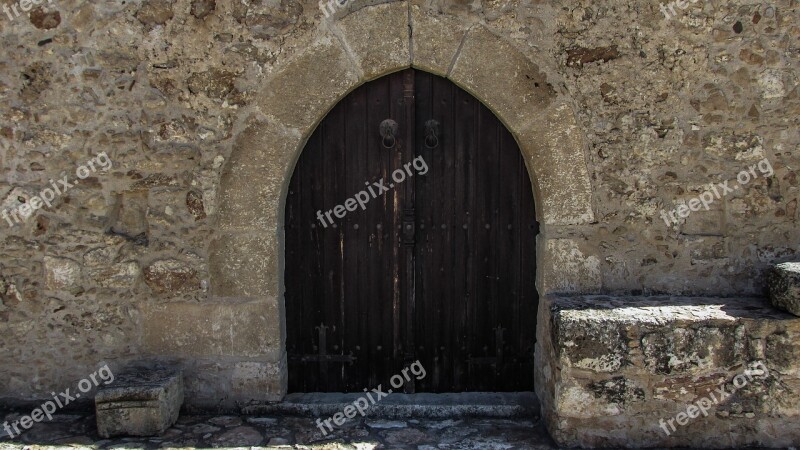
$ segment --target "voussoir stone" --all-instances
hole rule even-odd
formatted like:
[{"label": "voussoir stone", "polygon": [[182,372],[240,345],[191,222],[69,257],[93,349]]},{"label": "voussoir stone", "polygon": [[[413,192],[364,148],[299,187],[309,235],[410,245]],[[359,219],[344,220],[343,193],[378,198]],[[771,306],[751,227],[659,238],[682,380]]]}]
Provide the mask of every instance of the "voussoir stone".
[{"label": "voussoir stone", "polygon": [[525,128],[539,113],[547,109],[556,97],[554,89],[548,81],[547,75],[533,62],[513,46],[482,26],[475,26],[467,35],[449,76],[452,81],[480,99],[488,107],[514,132]]},{"label": "voussoir stone", "polygon": [[520,146],[530,168],[535,172],[533,178],[536,182],[539,192],[538,204],[545,224],[560,225],[591,224],[595,219],[592,207],[592,188],[584,151],[585,145],[581,129],[576,122],[572,109],[568,104],[562,103],[553,106],[544,113],[544,119],[521,131],[519,136]]},{"label": "voussoir stone", "polygon": [[[219,229],[225,231],[232,229],[259,229],[263,230],[276,229],[280,209],[282,205],[280,201],[284,187],[290,177],[292,164],[303,139],[298,130],[286,129],[276,122],[269,122],[252,122],[239,135],[234,144],[234,149],[223,171],[217,202],[217,215]],[[252,180],[258,180],[255,184]]]},{"label": "voussoir stone", "polygon": [[349,48],[360,65],[364,78],[368,80],[376,78],[380,76],[410,66],[408,14],[408,6],[406,2],[395,2],[364,8],[345,17],[337,23]]},{"label": "voussoir stone", "polygon": [[426,10],[416,5],[412,5],[411,10],[413,29],[413,63],[414,67],[442,76],[446,76],[466,32],[465,28],[459,20],[452,16]]},{"label": "voussoir stone", "polygon": [[769,273],[767,282],[772,303],[776,307],[791,313],[800,317],[800,262],[787,262],[785,263],[777,264]]},{"label": "voussoir stone", "polygon": [[318,121],[330,110],[332,106],[350,90],[359,83],[358,71],[338,39],[330,35],[324,35],[302,53],[281,67],[267,80],[263,89],[255,102],[263,113],[287,127],[302,130],[309,135]]}]

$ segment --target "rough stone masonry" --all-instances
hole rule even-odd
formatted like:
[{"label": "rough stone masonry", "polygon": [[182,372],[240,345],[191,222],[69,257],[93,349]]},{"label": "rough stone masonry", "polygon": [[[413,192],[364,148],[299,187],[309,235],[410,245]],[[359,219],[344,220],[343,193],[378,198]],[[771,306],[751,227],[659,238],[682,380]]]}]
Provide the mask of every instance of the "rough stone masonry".
[{"label": "rough stone masonry", "polygon": [[[800,6],[796,0],[697,2],[666,21],[656,1],[439,0],[383,1],[354,0],[326,19],[315,1],[138,0],[126,2],[55,0],[12,20],[0,16],[0,38],[5,57],[0,62],[0,209],[15,209],[87,160],[105,151],[114,167],[106,173],[95,173],[19,226],[0,228],[0,379],[0,396],[10,401],[33,400],[70,385],[103,358],[115,368],[143,359],[176,363],[184,369],[187,400],[194,406],[238,407],[252,401],[279,400],[285,394],[286,376],[281,271],[282,196],[307,132],[350,89],[367,80],[410,65],[455,79],[496,112],[520,143],[532,174],[542,221],[537,278],[540,295],[568,294],[764,297],[767,268],[800,257],[798,214],[800,152],[798,76]],[[766,157],[775,175],[758,179],[671,227],[657,215],[699,195],[709,184],[726,180]],[[760,348],[797,342],[795,327],[765,335]],[[596,395],[640,401],[624,384],[593,388]],[[796,406],[766,405],[772,411],[796,418]],[[793,352],[780,362],[795,374],[800,356]],[[571,421],[566,419],[551,430],[557,436]]]}]

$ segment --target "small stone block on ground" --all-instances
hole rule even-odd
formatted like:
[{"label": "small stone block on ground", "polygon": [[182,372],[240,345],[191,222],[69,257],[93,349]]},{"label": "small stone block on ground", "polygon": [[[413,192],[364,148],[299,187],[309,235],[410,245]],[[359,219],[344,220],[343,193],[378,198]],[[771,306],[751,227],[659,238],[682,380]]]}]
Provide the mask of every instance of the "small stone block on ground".
[{"label": "small stone block on ground", "polygon": [[104,438],[119,436],[159,436],[177,421],[184,398],[183,376],[181,370],[161,368],[155,369],[136,368],[118,375],[114,383],[99,390],[95,398],[98,434]]},{"label": "small stone block on ground", "polygon": [[787,262],[785,263],[777,264],[770,272],[767,282],[772,303],[775,307],[789,312],[800,317],[800,262]]}]

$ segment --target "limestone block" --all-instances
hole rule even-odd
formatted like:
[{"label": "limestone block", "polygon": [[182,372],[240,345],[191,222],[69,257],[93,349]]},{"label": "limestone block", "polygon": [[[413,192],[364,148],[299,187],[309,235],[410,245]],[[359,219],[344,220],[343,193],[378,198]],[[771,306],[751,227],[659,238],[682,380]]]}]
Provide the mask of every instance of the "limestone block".
[{"label": "limestone block", "polygon": [[471,30],[466,37],[449,77],[452,81],[480,99],[488,107],[512,130],[522,130],[537,117],[539,113],[546,110],[556,95],[545,74],[523,54],[481,25]]},{"label": "limestone block", "polygon": [[278,248],[274,233],[262,232],[239,234],[230,234],[222,235],[212,242],[210,247],[211,287],[212,294],[219,297],[278,297]]},{"label": "limestone block", "polygon": [[573,239],[547,239],[540,234],[537,239],[537,247],[543,250],[538,254],[537,268],[537,288],[540,294],[561,293],[591,293],[600,291],[602,283],[600,259],[592,252],[596,252],[587,241]]},{"label": "limestone block", "polygon": [[222,174],[217,202],[218,225],[221,230],[240,229],[276,230],[284,185],[288,185],[296,155],[301,145],[302,138],[299,133],[286,130],[280,124],[274,122],[251,122],[236,140],[233,152]]},{"label": "limestone block", "polygon": [[136,261],[125,261],[104,267],[87,268],[86,273],[87,277],[94,282],[103,287],[114,288],[129,288],[134,287],[141,274],[141,269]]},{"label": "limestone block", "polygon": [[413,30],[413,63],[414,67],[442,76],[446,76],[466,32],[464,27],[456,17],[425,10],[416,5],[411,5],[411,11]]},{"label": "limestone block", "polygon": [[133,238],[139,236],[146,236],[148,231],[147,213],[148,207],[148,191],[129,191],[118,194],[117,196],[109,218],[109,230],[115,233]]},{"label": "limestone block", "polygon": [[[671,447],[720,448],[754,446],[783,447],[799,441],[800,429],[792,425],[800,416],[800,320],[770,307],[766,300],[755,298],[689,298],[673,297],[545,296],[540,303],[536,350],[536,389],[542,405],[542,416],[552,437],[561,447]],[[706,399],[708,413],[675,422],[679,416]],[[707,430],[714,430],[715,439],[709,439]],[[770,430],[785,430],[776,434]]]},{"label": "limestone block", "polygon": [[567,104],[561,103],[543,112],[543,118],[520,132],[519,141],[521,149],[538,188],[537,209],[542,222],[547,225],[568,225],[592,223],[595,219],[592,207],[592,188],[584,151],[584,136],[576,121],[571,107]]},{"label": "limestone block", "polygon": [[204,357],[209,358],[217,356],[253,358],[262,358],[267,361],[278,361],[282,355],[281,344],[282,329],[278,312],[278,306],[276,300],[262,300],[249,302],[193,303],[173,303],[158,305],[147,303],[142,306],[143,322],[143,350],[154,355],[167,355],[183,357]]},{"label": "limestone block", "polygon": [[788,262],[775,265],[769,274],[767,283],[773,306],[789,312],[800,317],[800,262]]},{"label": "limestone block", "polygon": [[361,9],[341,19],[337,24],[341,30],[348,47],[360,65],[364,78],[370,80],[406,67],[410,66],[408,11],[408,6],[406,2],[394,2]]},{"label": "limestone block", "polygon": [[356,69],[337,38],[333,36],[324,36],[285,66],[279,69],[268,79],[262,92],[256,101],[262,112],[285,126],[311,132],[313,127],[328,111],[335,103],[357,84],[359,78]]},{"label": "limestone block", "polygon": [[128,372],[117,375],[114,384],[99,388],[95,398],[98,433],[103,438],[125,435],[138,436],[155,436],[161,434],[177,421],[184,396],[182,371],[175,369],[158,369],[150,370],[138,368]]},{"label": "limestone block", "polygon": [[[234,397],[245,399],[252,398],[260,398],[269,393],[279,394],[285,392],[288,382],[285,354],[281,361],[274,363],[245,361],[236,363],[233,368],[231,379],[232,389],[232,393]],[[280,395],[276,395],[275,401],[281,400]]]},{"label": "limestone block", "polygon": [[75,261],[65,258],[46,256],[44,258],[45,282],[47,289],[56,290],[73,287],[79,281],[81,270],[80,265]]},{"label": "limestone block", "polygon": [[143,273],[145,282],[154,292],[162,294],[177,294],[195,291],[200,288],[200,281],[195,270],[186,264],[175,259],[166,259],[155,261],[143,270]]}]

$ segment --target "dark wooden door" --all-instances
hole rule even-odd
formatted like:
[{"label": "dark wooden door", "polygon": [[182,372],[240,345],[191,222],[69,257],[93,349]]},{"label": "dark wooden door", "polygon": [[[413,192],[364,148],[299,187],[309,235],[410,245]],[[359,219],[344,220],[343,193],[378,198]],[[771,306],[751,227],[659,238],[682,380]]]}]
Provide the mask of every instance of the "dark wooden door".
[{"label": "dark wooden door", "polygon": [[419,360],[428,372],[424,378],[405,384],[406,392],[514,391],[533,390],[533,352],[538,297],[535,287],[535,237],[538,231],[530,182],[519,150],[511,134],[482,103],[444,78],[409,69],[363,85],[340,102],[316,129],[298,161],[289,189],[286,208],[286,305],[290,392],[356,392],[383,384],[413,361]]}]

